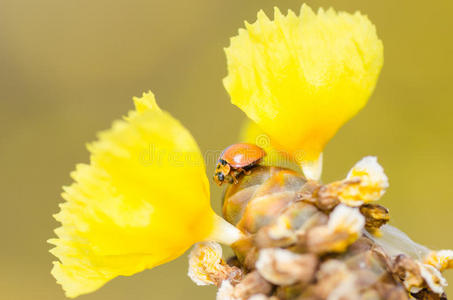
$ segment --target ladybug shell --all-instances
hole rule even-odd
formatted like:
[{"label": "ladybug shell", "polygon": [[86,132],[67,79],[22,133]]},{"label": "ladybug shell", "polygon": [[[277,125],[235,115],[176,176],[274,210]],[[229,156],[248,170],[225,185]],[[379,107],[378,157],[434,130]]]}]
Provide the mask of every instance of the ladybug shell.
[{"label": "ladybug shell", "polygon": [[220,158],[226,161],[231,167],[236,168],[243,168],[251,165],[255,163],[261,159],[266,155],[265,151],[261,148],[253,144],[245,143],[237,143],[239,144],[234,144],[225,149],[222,154]]}]

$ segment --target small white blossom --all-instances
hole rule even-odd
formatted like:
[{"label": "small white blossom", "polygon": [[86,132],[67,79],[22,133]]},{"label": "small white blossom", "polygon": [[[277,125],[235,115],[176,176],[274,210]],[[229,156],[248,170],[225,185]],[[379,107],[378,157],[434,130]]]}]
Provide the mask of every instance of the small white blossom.
[{"label": "small white blossom", "polygon": [[434,267],[430,265],[424,264],[418,262],[418,263],[420,267],[420,273],[422,277],[431,291],[438,294],[442,294],[444,291],[444,286],[445,288],[448,284],[446,280],[442,275],[439,270]]},{"label": "small white blossom", "polygon": [[206,285],[217,284],[212,276],[213,275],[222,272],[223,266],[222,253],[222,249],[219,243],[213,242],[202,242],[195,245],[189,255],[189,266],[188,275],[196,284],[201,286]]},{"label": "small white blossom", "polygon": [[451,268],[453,268],[453,250],[440,250],[438,251],[431,251],[424,259],[424,263],[432,266],[436,268],[437,270],[442,271]]},{"label": "small white blossom", "polygon": [[389,185],[387,177],[381,165],[377,162],[377,158],[373,156],[367,156],[358,162],[349,172],[346,179],[343,181],[345,185],[339,195],[340,201],[351,206],[360,206],[361,204],[379,200],[385,192]]},{"label": "small white blossom", "polygon": [[345,205],[340,204],[333,210],[329,217],[329,220],[327,225],[329,229],[333,232],[344,232],[348,233],[352,235],[358,235],[362,230],[365,224],[365,219],[362,215],[357,208],[352,208]]},{"label": "small white blossom", "polygon": [[243,300],[233,296],[234,290],[234,286],[228,280],[224,280],[219,288],[216,296],[216,300]]}]

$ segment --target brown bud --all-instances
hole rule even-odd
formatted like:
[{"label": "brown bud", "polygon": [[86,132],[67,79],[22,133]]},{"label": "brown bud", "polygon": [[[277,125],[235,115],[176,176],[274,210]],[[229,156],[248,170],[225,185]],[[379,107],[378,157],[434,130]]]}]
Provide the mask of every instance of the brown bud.
[{"label": "brown bud", "polygon": [[260,229],[257,233],[255,239],[255,244],[259,249],[266,248],[280,247],[284,248],[288,247],[292,245],[296,242],[296,236],[295,232],[289,229],[281,228],[280,224],[273,224]]},{"label": "brown bud", "polygon": [[253,295],[258,294],[269,295],[272,289],[272,285],[263,278],[257,271],[253,271],[245,276],[243,280],[235,286],[233,295],[237,298],[242,299],[247,299]]},{"label": "brown bud", "polygon": [[365,227],[369,232],[373,233],[377,233],[379,228],[390,220],[389,212],[388,209],[380,205],[374,204],[365,204],[360,207],[360,211],[365,218]]},{"label": "brown bud", "polygon": [[312,280],[318,261],[317,255],[311,254],[297,254],[285,249],[275,248],[269,248],[260,250],[258,261],[256,262],[256,267],[259,273],[268,281],[274,284],[281,285],[290,285],[297,282],[306,283]]},{"label": "brown bud", "polygon": [[296,232],[297,241],[296,242],[296,248],[300,250],[297,252],[306,252],[307,250],[308,232],[313,228],[326,225],[328,221],[328,216],[325,214],[315,209],[315,211],[308,215],[304,215],[304,223]]},{"label": "brown bud", "polygon": [[422,300],[447,300],[447,297],[445,293],[439,295],[430,291],[431,290],[425,289],[423,289],[416,293],[412,293],[412,295],[415,299]]},{"label": "brown bud", "polygon": [[330,211],[337,206],[340,202],[338,196],[338,192],[336,191],[339,187],[337,186],[333,187],[329,185],[322,185],[315,181],[308,181],[301,189],[297,194],[297,200],[307,202],[315,205],[319,209],[323,211]]},{"label": "brown bud", "polygon": [[319,189],[322,185],[317,181],[309,180],[304,184],[298,192],[295,198],[299,201],[303,201],[315,204],[317,198],[317,194]]},{"label": "brown bud", "polygon": [[360,235],[365,222],[364,218],[356,208],[352,208],[342,204],[336,207],[329,216],[329,219],[326,225],[319,226],[315,227],[308,231],[307,238],[307,247],[309,251],[320,254],[330,252],[342,252],[346,250],[348,246],[355,242]]},{"label": "brown bud", "polygon": [[359,289],[355,287],[355,282],[356,278],[352,272],[347,267],[344,263],[338,260],[333,259],[327,261],[322,264],[316,276],[317,278],[317,283],[314,289],[314,294],[320,299],[327,299],[331,297],[334,299],[341,299],[360,300]]},{"label": "brown bud", "polygon": [[393,267],[393,272],[404,284],[407,290],[409,291],[413,288],[418,288],[423,286],[424,282],[423,278],[421,274],[419,266],[416,261],[409,257],[402,254],[397,256],[394,260]]},{"label": "brown bud", "polygon": [[378,293],[380,295],[380,299],[391,300],[408,300],[409,296],[405,289],[402,285],[395,281],[395,279],[388,272],[385,275],[381,277],[379,281],[375,284],[374,288]]},{"label": "brown bud", "polygon": [[343,251],[345,247],[348,243],[349,235],[347,232],[343,232],[333,233],[325,226],[318,226],[308,231],[307,238],[307,247],[309,252],[321,254],[331,252],[339,252]]}]

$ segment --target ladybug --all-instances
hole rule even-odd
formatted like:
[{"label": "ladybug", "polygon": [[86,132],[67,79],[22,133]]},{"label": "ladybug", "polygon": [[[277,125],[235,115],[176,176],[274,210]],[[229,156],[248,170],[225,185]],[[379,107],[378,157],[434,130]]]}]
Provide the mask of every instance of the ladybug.
[{"label": "ladybug", "polygon": [[219,157],[214,176],[214,180],[220,187],[224,182],[233,183],[238,183],[237,177],[241,174],[250,174],[250,169],[258,164],[267,153],[261,148],[253,144],[245,143],[237,143],[239,144],[234,144],[226,148]]}]

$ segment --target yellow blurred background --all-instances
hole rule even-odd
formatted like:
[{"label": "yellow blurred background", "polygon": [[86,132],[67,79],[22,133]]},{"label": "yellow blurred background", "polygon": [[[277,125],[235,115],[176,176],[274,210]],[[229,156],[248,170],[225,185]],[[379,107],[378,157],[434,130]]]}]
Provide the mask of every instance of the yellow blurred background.
[{"label": "yellow blurred background", "polygon": [[[260,8],[269,13],[276,4],[282,11],[299,9],[302,1],[238,0],[223,1],[193,0],[189,1],[125,0],[0,0],[0,180],[1,196],[0,231],[2,239],[0,250],[0,299],[64,299],[62,291],[49,274],[53,258],[47,251],[52,247],[45,243],[58,223],[50,216],[58,211],[61,186],[70,183],[69,173],[77,162],[87,162],[88,156],[84,143],[94,140],[96,131],[108,128],[113,120],[125,114],[132,106],[131,97],[150,89],[156,94],[159,104],[183,122],[195,136],[202,150],[217,150],[237,141],[238,130],[245,115],[231,104],[221,82],[226,73],[223,49],[245,20],[254,21]],[[324,181],[343,178],[351,166],[365,155],[377,155],[390,179],[391,186],[381,203],[391,209],[392,223],[405,231],[415,240],[434,248],[453,248],[453,196],[451,192],[453,176],[453,57],[453,2],[448,0],[427,1],[415,0],[385,1],[333,0],[327,1],[306,1],[312,8],[333,6],[339,10],[353,11],[359,10],[369,15],[385,45],[385,65],[375,92],[369,104],[357,117],[347,124],[329,144],[325,152]],[[130,277],[117,278],[95,293],[79,299],[214,299],[215,288],[195,286],[186,275],[187,264],[186,255],[174,262]],[[221,189],[213,186],[213,206],[219,209]],[[212,163],[207,166],[210,177],[214,167]],[[446,276],[453,283],[453,271]]]}]

